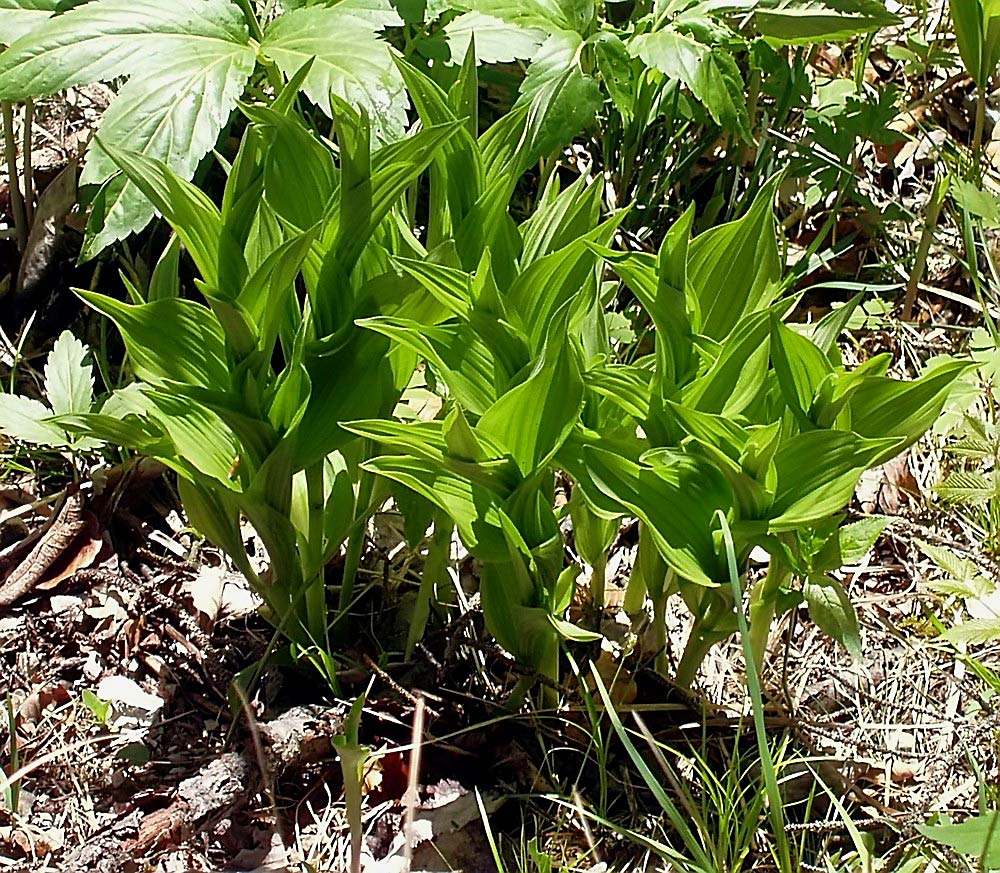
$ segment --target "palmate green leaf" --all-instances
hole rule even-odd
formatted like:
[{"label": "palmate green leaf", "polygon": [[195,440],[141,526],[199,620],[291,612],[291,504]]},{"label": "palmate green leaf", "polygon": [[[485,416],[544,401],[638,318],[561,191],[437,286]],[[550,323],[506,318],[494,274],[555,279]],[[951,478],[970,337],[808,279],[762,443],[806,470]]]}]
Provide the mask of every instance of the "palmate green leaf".
[{"label": "palmate green leaf", "polygon": [[[97,131],[105,143],[121,146],[164,160],[181,176],[189,179],[200,160],[215,143],[256,63],[241,11],[228,0],[180,0],[166,4],[152,0],[94,0],[40,23],[0,56],[0,101],[46,96],[69,87],[133,75],[104,116]],[[134,186],[119,179],[108,187],[101,202],[104,223],[86,243],[89,255],[143,227],[153,216],[153,208]],[[102,184],[118,171],[106,155],[93,151],[80,180],[84,184]]]},{"label": "palmate green leaf", "polygon": [[221,328],[210,310],[201,304],[178,298],[169,298],[138,305],[128,305],[97,293],[76,289],[76,293],[88,304],[115,322],[124,340],[131,364],[137,377],[154,385],[168,385],[173,382],[218,390],[226,388],[230,382],[224,339]]},{"label": "palmate green leaf", "polygon": [[807,577],[803,582],[802,593],[808,605],[810,617],[826,634],[841,643],[853,658],[861,659],[860,629],[856,613],[847,593],[839,582],[831,577],[822,575]]},{"label": "palmate green leaf", "polygon": [[639,57],[649,66],[659,70],[669,78],[681,81],[705,107],[719,126],[749,141],[751,136],[744,84],[737,64],[727,49],[710,47],[674,29],[666,28],[655,32],[637,35],[628,44],[630,55]]},{"label": "palmate green leaf", "polygon": [[62,4],[59,0],[0,0],[0,44],[9,45],[27,34],[45,22]]},{"label": "palmate green leaf", "polygon": [[769,40],[780,44],[803,45],[846,40],[858,34],[866,33],[899,23],[900,19],[888,11],[880,0],[766,0],[755,8],[754,19],[758,32]]},{"label": "palmate green leaf", "polygon": [[497,16],[475,11],[468,11],[457,17],[444,28],[453,63],[465,57],[473,43],[477,62],[481,64],[505,63],[530,59],[536,52],[545,39],[545,31],[537,27],[531,27],[507,21]]},{"label": "palmate green leaf", "polygon": [[94,378],[92,365],[87,363],[88,349],[67,330],[58,337],[46,361],[44,372],[45,380],[45,394],[53,413],[59,415],[89,412],[93,401]]},{"label": "palmate green leaf", "polygon": [[565,145],[578,133],[592,122],[603,101],[603,95],[597,82],[580,67],[580,54],[583,48],[583,40],[577,32],[564,30],[551,33],[533,57],[521,87],[518,103],[531,106],[531,125],[534,149],[544,154]]},{"label": "palmate green leaf", "polygon": [[788,530],[819,522],[842,510],[850,501],[862,472],[878,463],[879,459],[898,451],[899,439],[865,439],[854,433],[822,430],[801,433],[791,438],[779,447],[774,457],[774,463],[777,474],[777,484],[769,528],[773,532]]},{"label": "palmate green leaf", "polygon": [[375,32],[388,24],[402,24],[387,3],[368,4],[382,11],[369,19],[363,7],[353,0],[344,0],[336,5],[295,10],[277,18],[268,26],[260,51],[273,61],[286,76],[290,77],[313,57],[314,62],[303,84],[303,90],[328,116],[333,117],[330,94],[367,113],[379,138],[397,139],[405,130],[407,101],[402,78],[392,59],[392,49],[385,41],[378,39]]},{"label": "palmate green leaf", "polygon": [[661,456],[654,467],[640,465],[611,452],[587,446],[584,450],[584,463],[589,477],[602,493],[647,525],[657,548],[671,567],[683,578],[700,585],[715,585],[725,578],[724,562],[716,547],[713,535],[715,512],[720,509],[726,512],[733,507],[733,495],[726,481],[714,466],[697,458],[681,455]]}]

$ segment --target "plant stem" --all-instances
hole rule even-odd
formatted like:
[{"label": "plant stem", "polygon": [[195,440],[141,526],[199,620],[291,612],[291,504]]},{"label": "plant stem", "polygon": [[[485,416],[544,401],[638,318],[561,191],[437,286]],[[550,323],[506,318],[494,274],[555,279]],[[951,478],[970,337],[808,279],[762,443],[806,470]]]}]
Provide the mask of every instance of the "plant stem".
[{"label": "plant stem", "polygon": [[446,515],[442,513],[435,518],[434,529],[424,562],[419,589],[411,617],[405,653],[405,660],[410,661],[417,642],[423,637],[430,613],[430,604],[435,585],[444,578],[450,558],[451,543],[454,526]]},{"label": "plant stem", "polygon": [[984,82],[977,87],[977,100],[974,131],[972,147],[976,173],[977,177],[981,175],[982,170],[981,165],[982,142],[984,134],[986,101],[988,83]]},{"label": "plant stem", "polygon": [[747,665],[748,670],[755,667],[758,673],[762,668],[769,638],[770,628],[775,612],[775,599],[779,590],[788,580],[791,574],[774,555],[772,555],[766,576],[756,584],[751,595],[749,610],[749,626],[750,648],[753,655],[754,665]]},{"label": "plant stem", "polygon": [[715,642],[712,635],[704,632],[701,621],[696,621],[693,627],[675,674],[674,681],[677,686],[685,689],[690,688],[701,666]]},{"label": "plant stem", "polygon": [[602,553],[595,564],[591,567],[592,573],[590,583],[590,589],[593,605],[596,610],[603,610],[605,603],[606,592],[607,554]]},{"label": "plant stem", "polygon": [[19,251],[24,251],[27,243],[28,233],[28,221],[16,161],[16,155],[17,149],[13,123],[13,105],[9,102],[1,102],[0,107],[4,130],[4,147],[9,180],[9,192],[11,209]]},{"label": "plant stem", "polygon": [[[358,493],[355,505],[355,522],[349,535],[339,599],[340,629],[334,638],[342,638],[346,624],[343,620],[354,598],[356,576],[366,535],[366,523],[368,508],[371,501],[375,478],[373,474],[362,470],[358,487]],[[369,455],[366,449],[365,456]]]},{"label": "plant stem", "polygon": [[902,321],[910,321],[919,286],[925,272],[927,260],[949,182],[949,177],[946,176],[937,180],[926,212],[924,227],[922,232],[910,277],[907,284],[902,313]]},{"label": "plant stem", "polygon": [[668,597],[666,584],[660,593],[651,597],[653,606],[653,621],[655,637],[656,654],[654,664],[655,670],[663,676],[667,675],[668,667],[666,653],[667,638],[666,625],[666,604]]}]

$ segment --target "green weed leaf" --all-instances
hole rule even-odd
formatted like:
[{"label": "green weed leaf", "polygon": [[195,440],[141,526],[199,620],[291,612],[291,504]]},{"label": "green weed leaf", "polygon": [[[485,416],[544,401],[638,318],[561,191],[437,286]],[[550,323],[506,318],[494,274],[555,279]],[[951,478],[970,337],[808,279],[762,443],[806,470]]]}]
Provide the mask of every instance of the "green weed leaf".
[{"label": "green weed leaf", "polygon": [[828,576],[819,575],[809,577],[803,581],[803,595],[808,605],[810,617],[825,633],[842,644],[851,656],[856,659],[861,658],[861,647],[860,630],[856,613],[847,593],[838,581]]},{"label": "green weed leaf", "polygon": [[54,414],[58,415],[89,412],[93,401],[94,378],[92,365],[86,362],[88,349],[68,331],[64,331],[57,339],[47,359],[45,367],[45,394]]}]

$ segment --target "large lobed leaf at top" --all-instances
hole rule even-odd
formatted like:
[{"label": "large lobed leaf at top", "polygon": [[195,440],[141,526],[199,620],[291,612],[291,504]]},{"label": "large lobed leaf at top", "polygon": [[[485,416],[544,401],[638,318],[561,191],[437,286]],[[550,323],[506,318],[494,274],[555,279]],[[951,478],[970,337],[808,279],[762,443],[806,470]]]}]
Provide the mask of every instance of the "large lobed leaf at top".
[{"label": "large lobed leaf at top", "polygon": [[20,38],[42,23],[54,13],[60,4],[60,0],[0,0],[0,44],[8,45]]},{"label": "large lobed leaf at top", "polygon": [[631,40],[628,46],[631,55],[640,57],[647,65],[684,84],[705,107],[717,124],[723,129],[737,134],[747,141],[751,138],[744,83],[736,62],[726,49],[707,46],[687,35],[670,28],[638,35]]},{"label": "large lobed leaf at top", "polygon": [[[176,173],[189,178],[200,160],[215,143],[256,63],[241,10],[228,0],[95,0],[41,22],[0,56],[0,100],[14,101],[51,94],[69,87],[131,76],[102,120],[99,130],[103,140],[165,161]],[[87,244],[90,254],[142,227],[153,217],[153,207],[136,187],[123,180],[115,180],[106,192],[104,224]],[[102,184],[118,172],[106,156],[93,151],[81,179],[86,184]]]},{"label": "large lobed leaf at top", "polygon": [[584,35],[593,19],[594,11],[594,0],[450,0],[448,7],[463,13],[446,26],[445,32],[453,61],[460,62],[465,55],[474,36],[477,60],[481,63],[510,62],[516,59],[530,59],[549,36],[564,31]]},{"label": "large lobed leaf at top", "polygon": [[331,92],[357,109],[366,111],[378,136],[385,140],[395,139],[402,135],[407,122],[407,103],[402,76],[393,61],[389,44],[377,37],[375,30],[403,23],[385,0],[344,0],[332,7],[314,6],[293,11],[279,17],[268,27],[261,49],[289,78],[311,59],[315,59],[303,84],[305,94],[332,118]]}]

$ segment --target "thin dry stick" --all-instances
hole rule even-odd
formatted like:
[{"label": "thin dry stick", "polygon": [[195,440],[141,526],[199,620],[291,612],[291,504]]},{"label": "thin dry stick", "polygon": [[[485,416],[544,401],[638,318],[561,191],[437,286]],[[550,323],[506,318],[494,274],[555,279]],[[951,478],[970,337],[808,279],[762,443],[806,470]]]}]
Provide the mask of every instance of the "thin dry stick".
[{"label": "thin dry stick", "polygon": [[411,741],[412,745],[410,757],[408,784],[403,800],[405,809],[404,824],[404,873],[410,873],[413,851],[415,817],[418,798],[419,774],[421,763],[422,744],[425,708],[423,697],[418,695],[415,706]]},{"label": "thin dry stick", "polygon": [[34,103],[30,98],[25,100],[24,107],[24,121],[22,151],[23,174],[24,190],[23,195],[25,213],[29,228],[33,219],[34,199],[34,181],[32,161],[32,133],[34,114]]}]

